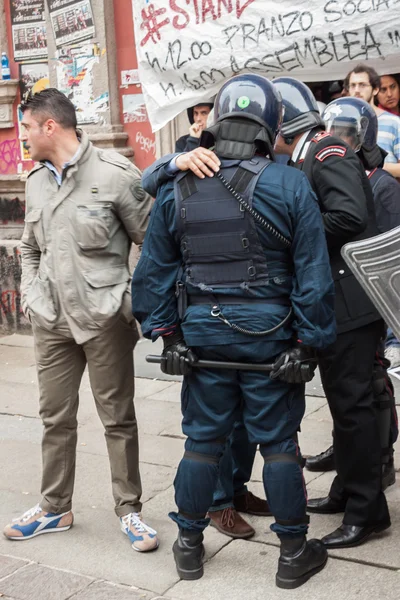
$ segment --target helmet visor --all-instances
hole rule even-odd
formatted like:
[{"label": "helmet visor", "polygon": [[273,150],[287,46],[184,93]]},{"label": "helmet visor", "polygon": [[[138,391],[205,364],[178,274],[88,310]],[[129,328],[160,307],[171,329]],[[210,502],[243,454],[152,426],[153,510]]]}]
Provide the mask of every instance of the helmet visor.
[{"label": "helmet visor", "polygon": [[334,115],[331,113],[324,116],[326,127],[326,131],[331,134],[344,140],[355,152],[359,151],[363,143],[368,127],[368,119],[365,117],[350,117],[343,115]]}]

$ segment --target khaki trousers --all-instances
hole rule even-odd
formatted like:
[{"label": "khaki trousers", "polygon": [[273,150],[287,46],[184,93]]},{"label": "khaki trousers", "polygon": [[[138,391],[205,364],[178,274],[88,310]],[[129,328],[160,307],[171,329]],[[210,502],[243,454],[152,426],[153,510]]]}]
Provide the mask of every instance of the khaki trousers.
[{"label": "khaki trousers", "polygon": [[118,516],[141,511],[140,497],[142,492],[139,468],[138,431],[133,401],[134,393],[134,377],[133,350],[138,337],[135,321],[129,324],[122,317],[113,326],[82,345],[78,345],[73,339],[54,331],[45,330],[32,322],[33,328],[40,397],[40,414],[44,427],[42,446],[43,473],[41,490],[43,497],[40,505],[44,510],[55,513],[65,512],[71,509],[75,474],[77,434],[77,413],[79,401],[79,390],[82,376],[87,363],[90,382],[98,414],[104,426],[111,470],[113,495],[116,503],[115,511]]}]

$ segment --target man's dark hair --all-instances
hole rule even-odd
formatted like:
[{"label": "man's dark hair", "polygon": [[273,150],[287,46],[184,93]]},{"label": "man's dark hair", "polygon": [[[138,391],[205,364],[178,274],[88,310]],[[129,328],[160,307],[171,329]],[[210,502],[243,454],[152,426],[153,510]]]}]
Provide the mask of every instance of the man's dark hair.
[{"label": "man's dark hair", "polygon": [[369,78],[369,82],[373,89],[380,88],[380,77],[376,71],[371,67],[365,64],[361,63],[348,73],[344,81],[344,86],[347,91],[349,88],[349,82],[351,74],[356,73],[354,74],[367,73]]},{"label": "man's dark hair", "polygon": [[41,125],[48,119],[52,119],[64,129],[76,129],[77,125],[77,121],[75,108],[71,101],[62,93],[55,88],[49,88],[35,94],[28,94],[26,98],[21,104],[21,110],[24,114],[28,109]]}]

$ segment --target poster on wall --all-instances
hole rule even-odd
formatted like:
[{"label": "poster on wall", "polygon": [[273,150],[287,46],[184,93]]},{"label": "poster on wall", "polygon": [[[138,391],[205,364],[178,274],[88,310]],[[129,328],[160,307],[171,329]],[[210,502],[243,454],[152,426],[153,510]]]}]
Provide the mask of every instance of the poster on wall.
[{"label": "poster on wall", "polygon": [[64,45],[91,38],[95,35],[95,30],[93,14],[90,0],[47,0],[56,46],[60,47]]},{"label": "poster on wall", "polygon": [[10,0],[11,14],[11,19],[13,24],[38,22],[44,20],[44,0]]},{"label": "poster on wall", "polygon": [[17,110],[18,133],[18,135],[20,146],[20,151],[21,161],[32,161],[29,151],[26,146],[26,143],[21,141],[21,134],[22,132],[21,127],[21,123],[23,116],[20,105],[18,105]]},{"label": "poster on wall", "polygon": [[33,94],[37,93],[50,86],[49,79],[49,68],[47,62],[42,62],[38,63],[26,63],[20,65],[20,84],[21,98],[25,98],[30,91]]},{"label": "poster on wall", "polygon": [[123,104],[123,120],[125,124],[129,123],[138,122],[144,122],[148,121],[148,118],[143,94],[128,94],[122,96]]},{"label": "poster on wall", "polygon": [[44,18],[44,0],[10,0],[14,57],[15,61],[47,58],[48,54],[46,26]]},{"label": "poster on wall", "polygon": [[99,63],[99,56],[93,56],[93,47],[89,44],[85,44],[61,49],[58,51],[56,72],[57,74],[57,88],[65,94],[73,103],[76,109],[78,122],[79,124],[100,123],[104,123],[106,118],[104,113],[108,112],[109,104],[108,93],[104,93],[97,97],[94,96],[93,85],[93,72],[95,65]]}]

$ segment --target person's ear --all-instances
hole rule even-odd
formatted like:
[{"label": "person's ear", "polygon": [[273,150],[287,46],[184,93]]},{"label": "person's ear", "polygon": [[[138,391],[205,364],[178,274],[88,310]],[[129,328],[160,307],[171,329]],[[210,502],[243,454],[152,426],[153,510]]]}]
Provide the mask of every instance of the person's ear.
[{"label": "person's ear", "polygon": [[56,122],[52,119],[48,119],[43,125],[43,129],[45,133],[48,137],[51,137],[55,132],[57,128],[57,126]]}]

